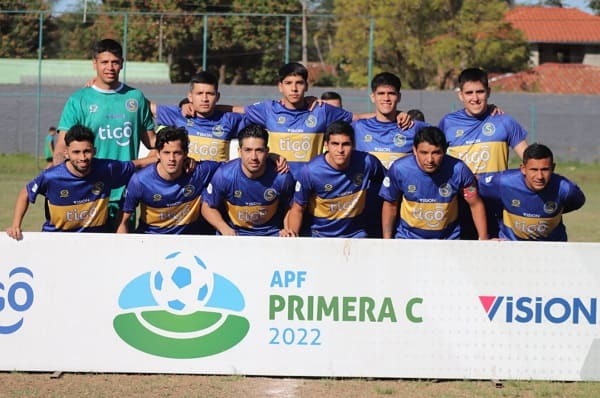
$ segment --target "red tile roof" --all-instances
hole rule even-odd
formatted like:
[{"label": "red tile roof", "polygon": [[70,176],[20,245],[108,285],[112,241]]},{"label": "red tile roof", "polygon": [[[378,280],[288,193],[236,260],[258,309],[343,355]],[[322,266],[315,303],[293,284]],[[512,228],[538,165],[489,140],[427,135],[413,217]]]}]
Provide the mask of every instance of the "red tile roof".
[{"label": "red tile roof", "polygon": [[558,43],[600,43],[600,17],[589,14],[575,8],[546,7],[536,6],[519,6],[509,10],[505,16],[506,20],[512,23],[514,27],[523,31],[528,41],[539,43],[547,42]]},{"label": "red tile roof", "polygon": [[494,91],[510,91],[543,93],[564,94],[600,94],[600,67],[580,64],[568,64],[546,63],[529,70],[513,74],[506,74],[490,78],[490,85]]}]

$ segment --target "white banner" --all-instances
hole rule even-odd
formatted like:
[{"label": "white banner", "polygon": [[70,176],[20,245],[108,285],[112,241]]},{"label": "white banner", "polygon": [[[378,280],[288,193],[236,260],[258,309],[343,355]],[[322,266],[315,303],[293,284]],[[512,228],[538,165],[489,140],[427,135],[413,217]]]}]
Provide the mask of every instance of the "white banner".
[{"label": "white banner", "polygon": [[38,233],[27,233],[21,242],[0,236],[0,370],[271,375],[292,376],[494,379],[600,380],[600,336],[597,298],[600,291],[600,243],[548,243],[317,239]]}]

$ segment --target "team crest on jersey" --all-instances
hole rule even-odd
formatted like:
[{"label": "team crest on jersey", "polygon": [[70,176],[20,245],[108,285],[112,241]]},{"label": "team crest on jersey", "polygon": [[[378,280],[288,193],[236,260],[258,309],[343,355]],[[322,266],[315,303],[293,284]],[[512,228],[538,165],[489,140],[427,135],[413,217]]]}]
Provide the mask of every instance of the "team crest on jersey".
[{"label": "team crest on jersey", "polygon": [[511,206],[514,207],[520,207],[520,200],[517,199],[513,199],[511,202]]},{"label": "team crest on jersey", "polygon": [[316,126],[317,122],[317,118],[313,115],[309,115],[305,122],[305,125],[308,127],[312,128]]},{"label": "team crest on jersey", "polygon": [[452,195],[452,189],[450,185],[451,184],[445,183],[438,188],[438,192],[440,195],[441,196],[446,198]]},{"label": "team crest on jersey", "polygon": [[217,137],[221,137],[223,136],[225,132],[223,126],[221,125],[218,125],[214,126],[212,131],[213,135]]},{"label": "team crest on jersey", "polygon": [[373,138],[371,134],[366,134],[363,139],[363,141],[368,143],[371,142],[372,142]]},{"label": "team crest on jersey", "polygon": [[550,214],[554,213],[556,211],[558,207],[556,202],[550,201],[545,203],[543,208],[545,213]]},{"label": "team crest on jersey", "polygon": [[409,193],[413,193],[416,192],[417,189],[416,186],[411,184],[411,185],[408,186],[407,190]]},{"label": "team crest on jersey", "polygon": [[384,179],[382,183],[384,187],[389,188],[390,186],[390,181],[389,177],[385,176],[387,177],[384,177]]},{"label": "team crest on jersey", "polygon": [[394,137],[394,145],[398,147],[401,147],[405,145],[406,143],[406,138],[404,135],[400,134],[396,134]]},{"label": "team crest on jersey", "polygon": [[195,189],[194,185],[189,184],[183,187],[183,196],[185,197],[189,197],[193,195],[195,191]]},{"label": "team crest on jersey", "polygon": [[352,179],[355,186],[361,186],[363,182],[364,178],[364,174],[362,173],[357,173]]},{"label": "team crest on jersey", "polygon": [[153,194],[153,200],[154,202],[158,202],[162,200],[162,195],[158,193],[154,193],[156,194]]},{"label": "team crest on jersey", "polygon": [[333,185],[331,184],[325,184],[324,186],[324,190],[327,192],[329,192],[333,190]]},{"label": "team crest on jersey", "polygon": [[455,137],[462,137],[464,134],[464,130],[460,129],[458,129],[457,131],[456,129]]},{"label": "team crest on jersey", "polygon": [[492,136],[495,132],[495,127],[493,123],[488,122],[484,124],[484,125],[482,128],[482,133],[486,136]]},{"label": "team crest on jersey", "polygon": [[60,196],[60,198],[68,198],[69,196],[70,195],[68,190],[66,189],[62,189],[64,190],[61,190],[59,194]]},{"label": "team crest on jersey", "polygon": [[277,124],[285,124],[286,120],[287,119],[283,116],[279,116],[277,119]]},{"label": "team crest on jersey", "polygon": [[104,183],[101,181],[97,181],[99,182],[95,182],[91,190],[92,194],[96,195],[100,195],[102,192],[104,188]]},{"label": "team crest on jersey", "polygon": [[136,99],[128,99],[126,102],[126,109],[130,112],[136,112],[138,109],[138,103]]},{"label": "team crest on jersey", "polygon": [[98,105],[96,104],[91,104],[89,107],[89,111],[90,113],[94,113],[98,111]]},{"label": "team crest on jersey", "polygon": [[277,198],[277,192],[276,190],[272,188],[269,188],[265,190],[263,196],[265,200],[270,202]]},{"label": "team crest on jersey", "polygon": [[239,199],[240,198],[242,197],[242,191],[240,190],[235,190],[234,193],[234,197]]}]

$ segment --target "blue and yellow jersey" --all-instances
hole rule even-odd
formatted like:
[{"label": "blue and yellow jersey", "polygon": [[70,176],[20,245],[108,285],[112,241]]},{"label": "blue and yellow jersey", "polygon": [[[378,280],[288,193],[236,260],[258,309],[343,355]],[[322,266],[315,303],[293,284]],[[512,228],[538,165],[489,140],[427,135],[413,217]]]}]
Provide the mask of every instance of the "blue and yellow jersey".
[{"label": "blue and yellow jersey", "polygon": [[285,108],[279,101],[265,101],[245,107],[245,120],[247,124],[257,124],[266,128],[269,132],[269,146],[271,151],[286,158],[293,176],[297,178],[302,166],[323,152],[324,133],[328,125],[336,121],[345,121],[350,123],[353,117],[352,113],[328,104],[324,104],[317,106],[311,111],[307,109],[301,110],[292,110]]},{"label": "blue and yellow jersey", "polygon": [[306,206],[305,213],[312,219],[311,234],[315,237],[339,237],[360,238],[367,237],[366,227],[372,221],[367,219],[367,213],[366,208],[374,206],[369,201],[375,197],[370,191],[378,191],[385,174],[385,169],[379,160],[372,155],[365,152],[354,150],[351,156],[351,161],[348,169],[341,171],[335,169],[328,164],[325,158],[325,154],[319,156],[310,162],[302,169],[295,188],[294,201],[302,206]]},{"label": "blue and yellow jersey", "polygon": [[158,173],[156,164],[152,164],[137,172],[131,179],[125,192],[123,211],[130,213],[134,212],[138,204],[140,205],[140,213],[139,224],[136,230],[137,233],[168,234],[209,234],[211,230],[200,217],[201,194],[220,164],[212,161],[197,162],[195,169],[189,173],[183,173],[178,179],[171,181],[164,180]]},{"label": "blue and yellow jersey", "polygon": [[527,132],[508,114],[491,116],[488,111],[480,117],[469,116],[464,109],[445,115],[444,116],[439,124],[439,128],[444,132],[449,145],[448,154],[465,162],[474,174],[481,176],[495,173],[507,170],[508,164],[509,145],[512,148],[527,138]]},{"label": "blue and yellow jersey", "polygon": [[[129,161],[137,158],[142,134],[155,128],[149,106],[142,92],[122,83],[116,90],[103,90],[93,87],[82,88],[71,95],[68,99],[64,107],[58,126],[59,131],[67,131],[74,125],[83,125],[91,129],[95,135],[96,158]],[[124,189],[118,189],[111,192],[111,201],[120,201]]]},{"label": "blue and yellow jersey", "polygon": [[252,180],[243,173],[240,159],[235,159],[224,164],[215,174],[210,183],[204,191],[203,200],[211,207],[220,210],[224,220],[240,235],[277,236],[283,227],[283,218],[288,207],[293,193],[294,181],[290,173],[278,174],[275,163],[268,157],[265,175]]},{"label": "blue and yellow jersey", "polygon": [[197,160],[209,160],[221,162],[229,160],[230,143],[232,139],[236,138],[239,131],[242,127],[243,116],[236,113],[226,113],[215,111],[208,117],[197,117],[187,118],[182,115],[180,107],[174,106],[158,105],[156,119],[157,124],[170,126],[183,127],[187,130],[190,141],[189,152],[189,156]]},{"label": "blue and yellow jersey", "polygon": [[385,201],[396,202],[400,200],[399,219],[396,231],[395,237],[405,239],[458,239],[460,235],[460,228],[458,216],[458,196],[462,194],[463,189],[476,185],[475,177],[466,165],[461,161],[450,156],[445,156],[438,170],[431,174],[424,172],[418,165],[413,154],[393,162],[388,172],[380,191],[380,195]]},{"label": "blue and yellow jersey", "polygon": [[585,202],[585,196],[577,185],[565,178],[557,174],[553,174],[547,186],[541,191],[535,192],[528,188],[523,175],[519,169],[506,171],[493,177],[488,184],[482,185],[481,192],[490,198],[501,202],[502,208],[502,221],[500,225],[500,238],[517,240],[567,241],[566,229],[562,219],[562,214],[580,208]]},{"label": "blue and yellow jersey", "polygon": [[105,232],[105,226],[108,215],[108,206],[111,189],[117,188],[125,185],[134,172],[135,168],[132,162],[125,162],[101,159],[92,159],[90,174],[83,177],[78,177],[71,174],[64,163],[46,170],[26,185],[29,201],[34,204],[38,194],[45,196],[47,200],[46,220],[41,231],[50,232]]},{"label": "blue and yellow jersey", "polygon": [[374,117],[367,119],[361,119],[354,122],[356,149],[370,153],[378,158],[387,170],[394,160],[398,159],[412,153],[413,147],[413,138],[418,131],[429,124],[419,121],[414,121],[414,125],[406,131],[397,126],[397,122],[381,122]]}]

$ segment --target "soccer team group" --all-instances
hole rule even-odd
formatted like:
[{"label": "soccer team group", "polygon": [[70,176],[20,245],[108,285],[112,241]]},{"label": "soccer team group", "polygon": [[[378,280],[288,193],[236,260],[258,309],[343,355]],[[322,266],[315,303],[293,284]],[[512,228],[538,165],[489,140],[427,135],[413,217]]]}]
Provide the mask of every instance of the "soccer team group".
[{"label": "soccer team group", "polygon": [[[486,71],[476,68],[465,69],[460,75],[458,96],[465,108],[444,116],[437,127],[399,110],[401,79],[387,71],[373,77],[370,97],[376,109],[374,114],[354,114],[343,109],[340,97],[317,100],[307,96],[308,72],[300,63],[288,63],[279,69],[278,86],[282,98],[241,107],[219,104],[218,78],[207,71],[192,76],[187,99],[176,105],[158,105],[147,100],[142,92],[118,81],[123,62],[122,48],[115,40],[105,39],[95,43],[93,59],[96,75],[92,84],[73,93],[67,101],[59,122],[53,164],[23,187],[17,198],[12,225],[6,229],[8,235],[18,240],[23,239],[21,224],[29,206],[39,194],[46,197],[46,218],[42,231],[196,234],[335,237],[362,238],[555,240],[568,240],[561,214],[581,208],[586,198],[577,185],[554,172],[553,152],[543,144],[527,144],[525,130],[510,116],[488,103],[490,92]],[[519,169],[507,170],[509,147],[523,160]],[[231,139],[239,140],[238,158],[229,161]],[[141,141],[150,151],[147,157],[137,158]]]}]

